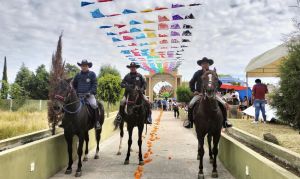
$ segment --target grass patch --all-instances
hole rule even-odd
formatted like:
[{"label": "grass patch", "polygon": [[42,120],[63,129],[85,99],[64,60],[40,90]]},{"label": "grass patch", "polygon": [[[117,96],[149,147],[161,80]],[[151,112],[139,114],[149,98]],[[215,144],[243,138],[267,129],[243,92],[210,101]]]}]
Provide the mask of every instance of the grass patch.
[{"label": "grass patch", "polygon": [[8,112],[0,111],[1,112],[0,119],[0,140],[1,140],[12,137],[41,130],[49,128],[48,126],[47,113],[46,111],[40,112],[28,112],[24,111],[14,112]]},{"label": "grass patch", "polygon": [[247,132],[260,138],[263,139],[263,134],[266,133],[270,133],[274,135],[278,139],[280,146],[284,147],[300,154],[300,142],[299,144],[300,138],[299,131],[295,130],[289,126],[278,124],[269,123],[265,124],[261,123],[257,124],[251,124],[252,120],[240,119],[230,119],[230,121],[233,125],[235,127]]}]

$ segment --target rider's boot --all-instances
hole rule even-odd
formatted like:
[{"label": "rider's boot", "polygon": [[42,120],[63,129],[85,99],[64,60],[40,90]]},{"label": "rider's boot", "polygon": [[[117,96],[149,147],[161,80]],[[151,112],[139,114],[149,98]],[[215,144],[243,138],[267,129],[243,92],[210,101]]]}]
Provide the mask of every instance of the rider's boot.
[{"label": "rider's boot", "polygon": [[227,116],[227,111],[225,106],[221,103],[219,103],[220,108],[222,112],[223,118],[224,118],[223,122],[222,126],[223,124],[223,128],[228,128],[232,127],[232,124],[228,121]]},{"label": "rider's boot", "polygon": [[188,111],[188,121],[189,121],[188,125],[184,126],[187,128],[193,128],[193,108],[190,108],[189,106]]},{"label": "rider's boot", "polygon": [[95,123],[95,128],[96,130],[100,130],[102,127],[100,121],[100,115],[99,110],[97,107],[95,110],[94,108],[96,122]]}]

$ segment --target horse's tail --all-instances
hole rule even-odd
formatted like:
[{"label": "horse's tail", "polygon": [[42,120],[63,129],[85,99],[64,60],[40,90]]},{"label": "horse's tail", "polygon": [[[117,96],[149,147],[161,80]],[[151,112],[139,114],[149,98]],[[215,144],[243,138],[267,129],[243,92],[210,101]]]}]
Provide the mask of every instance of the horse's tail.
[{"label": "horse's tail", "polygon": [[116,130],[121,127],[122,120],[123,120],[120,114],[118,113],[114,121],[113,122],[114,126],[114,130]]},{"label": "horse's tail", "polygon": [[104,105],[100,102],[98,102],[98,106],[100,114],[100,123],[102,127],[103,122],[104,124],[105,114]]}]

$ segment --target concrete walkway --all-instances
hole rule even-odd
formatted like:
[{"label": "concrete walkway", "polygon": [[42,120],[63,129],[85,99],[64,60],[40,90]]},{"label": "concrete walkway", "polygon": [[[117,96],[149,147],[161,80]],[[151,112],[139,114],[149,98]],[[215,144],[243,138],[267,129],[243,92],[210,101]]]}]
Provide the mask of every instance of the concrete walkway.
[{"label": "concrete walkway", "polygon": [[[174,119],[172,112],[163,112],[155,137],[156,140],[152,141],[152,153],[148,158],[153,160],[143,166],[143,173],[141,178],[146,179],[197,179],[199,162],[200,161],[196,160],[197,154],[197,140],[192,130],[189,130],[182,127],[182,121],[179,119]],[[134,129],[133,145],[132,146],[133,152],[131,152],[130,163],[129,165],[122,165],[125,159],[125,155],[127,151],[127,130],[123,142],[122,155],[118,156],[116,155],[119,143],[119,134],[115,135],[100,144],[100,160],[93,160],[94,150],[90,153],[90,157],[89,161],[83,163],[82,174],[82,179],[133,179],[138,167],[138,162],[137,129]],[[218,160],[218,170],[220,179],[230,179],[234,178],[230,174],[222,165]],[[212,167],[208,159],[208,152],[206,147],[204,167],[205,178],[210,178]],[[64,170],[55,175],[52,179],[57,179],[74,178],[75,171],[77,166],[77,162],[74,162],[72,175],[65,175]],[[151,131],[155,125],[151,127],[148,126],[148,134],[143,142],[143,155],[148,149],[147,144]],[[157,111],[153,113],[153,120],[158,118],[160,112]]]}]

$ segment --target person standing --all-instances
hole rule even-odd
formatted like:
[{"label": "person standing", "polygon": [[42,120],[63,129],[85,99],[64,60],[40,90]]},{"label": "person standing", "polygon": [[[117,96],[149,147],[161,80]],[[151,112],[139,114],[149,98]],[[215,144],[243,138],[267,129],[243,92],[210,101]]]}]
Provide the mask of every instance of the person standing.
[{"label": "person standing", "polygon": [[172,107],[174,112],[174,116],[175,118],[179,118],[179,107],[177,102],[176,101],[175,99],[172,104]]},{"label": "person standing", "polygon": [[261,81],[260,79],[256,79],[255,82],[256,83],[253,87],[252,92],[253,104],[255,108],[255,121],[251,122],[257,124],[258,122],[260,110],[262,112],[262,116],[263,116],[264,123],[266,123],[265,105],[266,103],[265,96],[268,92],[268,89],[266,85],[261,83]]}]

